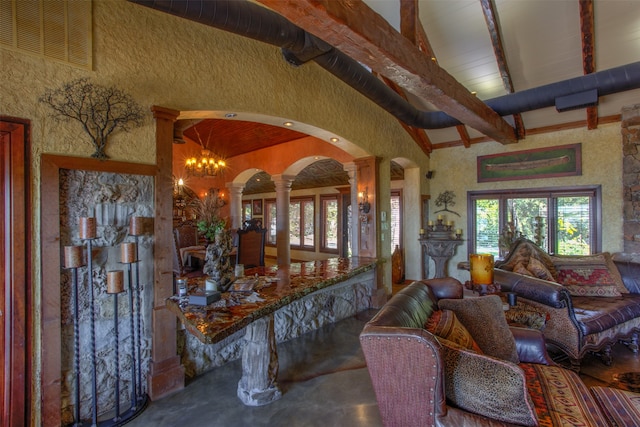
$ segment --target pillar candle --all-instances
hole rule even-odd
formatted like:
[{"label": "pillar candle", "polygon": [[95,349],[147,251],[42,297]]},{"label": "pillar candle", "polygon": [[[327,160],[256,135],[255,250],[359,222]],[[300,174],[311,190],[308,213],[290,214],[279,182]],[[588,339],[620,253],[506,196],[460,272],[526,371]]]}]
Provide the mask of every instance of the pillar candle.
[{"label": "pillar candle", "polygon": [[125,242],[121,244],[121,263],[132,263],[136,261],[136,244],[133,242]]},{"label": "pillar candle", "polygon": [[124,291],[124,271],[122,270],[107,271],[107,293],[113,294],[120,293]]},{"label": "pillar candle", "polygon": [[471,279],[473,284],[488,285],[493,284],[494,266],[494,257],[490,254],[470,254],[470,263]]},{"label": "pillar candle", "polygon": [[432,226],[434,225],[433,220],[428,220],[428,226]]},{"label": "pillar candle", "polygon": [[458,228],[457,230],[456,228],[455,234],[460,235],[462,235],[462,229]]},{"label": "pillar candle", "polygon": [[438,214],[440,215],[437,215],[437,219],[441,221],[442,219],[443,221],[444,217],[442,214]]},{"label": "pillar candle", "polygon": [[136,216],[132,217],[131,216],[129,227],[129,235],[136,236],[142,235],[144,226],[143,221],[144,217]]},{"label": "pillar candle", "polygon": [[64,246],[64,265],[67,269],[80,267],[84,265],[83,260],[83,246]]},{"label": "pillar candle", "polygon": [[421,228],[419,232],[420,236],[421,235],[425,234],[425,229]]},{"label": "pillar candle", "polygon": [[96,221],[95,217],[80,217],[79,232],[79,237],[84,240],[89,239],[94,239],[97,237],[96,226]]}]

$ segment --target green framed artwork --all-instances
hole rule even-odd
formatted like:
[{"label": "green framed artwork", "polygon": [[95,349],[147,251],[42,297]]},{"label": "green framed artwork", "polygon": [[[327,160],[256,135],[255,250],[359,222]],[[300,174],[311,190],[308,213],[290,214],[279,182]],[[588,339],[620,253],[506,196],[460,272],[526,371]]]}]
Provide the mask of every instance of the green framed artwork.
[{"label": "green framed artwork", "polygon": [[483,156],[477,157],[477,182],[486,182],[512,180],[533,179],[581,175],[581,143],[567,145]]}]

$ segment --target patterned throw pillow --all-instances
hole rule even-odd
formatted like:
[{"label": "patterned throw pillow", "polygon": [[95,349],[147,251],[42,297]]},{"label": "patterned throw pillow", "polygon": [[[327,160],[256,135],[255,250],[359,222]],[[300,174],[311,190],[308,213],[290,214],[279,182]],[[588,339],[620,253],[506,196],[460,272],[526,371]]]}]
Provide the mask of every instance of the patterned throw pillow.
[{"label": "patterned throw pillow", "polygon": [[449,310],[435,310],[428,319],[425,325],[425,329],[434,335],[448,340],[457,344],[466,349],[472,350],[478,353],[482,353],[482,351],[466,328],[459,322],[454,312]]},{"label": "patterned throw pillow", "polygon": [[485,416],[495,420],[526,426],[538,426],[538,421],[535,408],[527,390],[526,379],[522,370],[519,366],[513,363],[488,356],[474,353],[444,339],[437,339],[442,344],[445,375],[445,394],[447,399],[458,407],[470,412]]},{"label": "patterned throw pillow", "polygon": [[530,259],[535,259],[543,264],[553,278],[555,278],[551,280],[555,281],[556,273],[555,267],[550,256],[533,242],[524,238],[520,238],[514,242],[506,258],[502,262],[497,262],[495,266],[498,268],[509,271],[513,271],[517,264],[520,263],[525,266],[528,266]]},{"label": "patterned throw pillow", "polygon": [[528,264],[526,268],[531,274],[531,275],[540,279],[551,281],[556,281],[552,275],[542,262],[535,258],[531,257]]},{"label": "patterned throw pillow", "polygon": [[501,299],[496,294],[487,296],[457,299],[442,299],[438,301],[438,305],[441,310],[445,309],[454,311],[458,319],[470,333],[484,354],[485,354],[515,363],[519,363],[515,340],[510,330],[506,320]]},{"label": "patterned throw pillow", "polygon": [[[606,253],[599,253],[599,254],[580,256],[556,256],[550,257],[556,267],[557,273],[556,278],[558,283],[565,285],[572,295],[581,296],[620,296],[621,292],[628,293],[615,266],[611,260],[610,254]],[[604,289],[596,289],[601,286]]]}]

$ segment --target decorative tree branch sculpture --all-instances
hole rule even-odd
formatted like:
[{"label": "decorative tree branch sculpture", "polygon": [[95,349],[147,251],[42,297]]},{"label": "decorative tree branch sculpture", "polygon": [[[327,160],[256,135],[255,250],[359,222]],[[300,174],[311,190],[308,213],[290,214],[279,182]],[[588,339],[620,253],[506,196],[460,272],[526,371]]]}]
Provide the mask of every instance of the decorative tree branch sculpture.
[{"label": "decorative tree branch sculpture", "polygon": [[54,111],[53,117],[59,120],[73,119],[78,121],[89,136],[97,150],[90,156],[104,161],[109,158],[105,152],[108,136],[118,128],[128,132],[132,127],[139,126],[142,122],[143,116],[141,107],[129,95],[114,87],[106,87],[91,83],[87,78],[81,78],[71,82],[56,90],[47,90],[39,101],[49,105]]},{"label": "decorative tree branch sculpture", "polygon": [[455,206],[455,192],[448,190],[439,194],[434,204],[439,207],[444,205],[444,208],[435,212],[435,213],[442,212],[449,212],[454,214],[460,217],[460,214],[456,212],[449,209],[449,206]]}]

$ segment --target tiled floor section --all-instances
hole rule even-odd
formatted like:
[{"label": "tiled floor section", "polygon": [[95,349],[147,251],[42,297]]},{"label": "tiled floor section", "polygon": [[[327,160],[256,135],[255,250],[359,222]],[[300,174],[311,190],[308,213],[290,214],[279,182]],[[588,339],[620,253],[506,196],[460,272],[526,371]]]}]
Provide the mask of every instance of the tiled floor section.
[{"label": "tiled floor section", "polygon": [[[241,375],[240,361],[235,361],[197,378],[186,386],[183,391],[159,401],[151,402],[148,409],[127,425],[133,427],[161,427],[168,426],[191,427],[261,427],[301,427],[326,426],[372,427],[381,426],[377,405],[358,340],[358,336],[364,324],[376,311],[370,310],[356,316],[307,334],[297,339],[278,345],[280,368],[278,379],[283,395],[282,399],[260,408],[244,406],[236,396],[237,383]],[[583,363],[581,374],[587,385],[607,385],[613,383],[615,374],[621,372],[640,372],[640,356],[632,353],[620,343],[613,347],[614,362],[610,367],[604,366],[595,356],[587,356]]]}]

